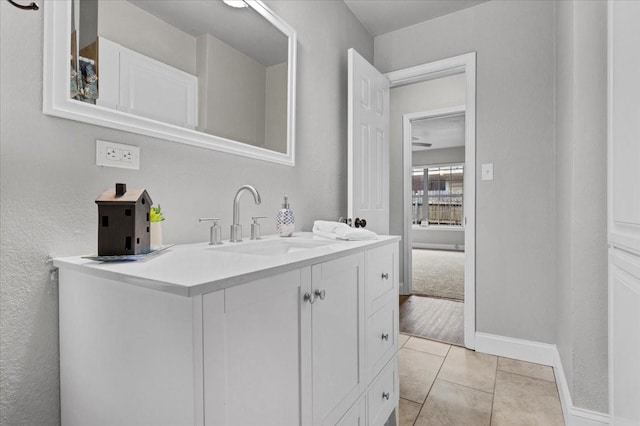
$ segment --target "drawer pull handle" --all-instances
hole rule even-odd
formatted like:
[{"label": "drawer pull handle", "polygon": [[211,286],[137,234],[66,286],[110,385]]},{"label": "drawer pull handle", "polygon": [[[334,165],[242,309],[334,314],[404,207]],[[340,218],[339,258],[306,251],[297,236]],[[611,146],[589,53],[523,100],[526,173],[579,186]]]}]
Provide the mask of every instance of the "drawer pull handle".
[{"label": "drawer pull handle", "polygon": [[390,396],[391,395],[387,392],[385,392],[382,394],[382,398],[386,400],[389,400]]},{"label": "drawer pull handle", "polygon": [[381,335],[381,339],[385,341],[388,341],[389,337],[389,334],[388,333],[384,333]]},{"label": "drawer pull handle", "polygon": [[382,279],[388,280],[389,278],[389,274],[387,273],[382,273],[381,276]]},{"label": "drawer pull handle", "polygon": [[324,289],[320,290],[316,289],[314,292],[314,296],[320,299],[320,300],[324,300],[325,298],[326,293]]},{"label": "drawer pull handle", "polygon": [[308,302],[311,304],[313,304],[315,301],[315,295],[309,294],[311,293],[306,292],[303,298],[304,302]]}]

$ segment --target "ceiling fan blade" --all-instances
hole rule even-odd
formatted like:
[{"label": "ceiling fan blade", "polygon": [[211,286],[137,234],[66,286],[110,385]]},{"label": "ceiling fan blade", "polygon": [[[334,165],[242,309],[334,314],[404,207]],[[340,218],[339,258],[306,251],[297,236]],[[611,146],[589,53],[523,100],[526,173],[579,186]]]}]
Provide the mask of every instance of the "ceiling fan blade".
[{"label": "ceiling fan blade", "polygon": [[427,147],[428,148],[432,146],[432,143],[420,142],[412,142],[412,145],[417,146]]}]

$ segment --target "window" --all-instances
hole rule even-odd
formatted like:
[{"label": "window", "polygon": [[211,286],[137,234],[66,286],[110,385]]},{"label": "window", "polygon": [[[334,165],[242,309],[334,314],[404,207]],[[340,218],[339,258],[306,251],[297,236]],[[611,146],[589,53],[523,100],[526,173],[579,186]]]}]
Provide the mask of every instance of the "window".
[{"label": "window", "polygon": [[412,173],[413,225],[432,225],[458,227],[463,227],[463,196],[464,164],[438,166],[414,167]]}]

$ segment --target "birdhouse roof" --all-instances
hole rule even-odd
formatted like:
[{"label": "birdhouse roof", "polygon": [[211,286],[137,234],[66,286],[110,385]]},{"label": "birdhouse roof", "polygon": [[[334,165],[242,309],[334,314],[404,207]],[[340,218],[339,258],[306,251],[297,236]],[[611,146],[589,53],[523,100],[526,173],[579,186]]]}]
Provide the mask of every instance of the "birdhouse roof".
[{"label": "birdhouse roof", "polygon": [[137,203],[140,198],[145,197],[149,205],[151,205],[152,201],[146,190],[140,189],[136,189],[132,188],[127,190],[123,196],[117,197],[116,194],[115,189],[110,189],[103,192],[95,201],[97,204],[104,203],[127,204],[133,204]]}]

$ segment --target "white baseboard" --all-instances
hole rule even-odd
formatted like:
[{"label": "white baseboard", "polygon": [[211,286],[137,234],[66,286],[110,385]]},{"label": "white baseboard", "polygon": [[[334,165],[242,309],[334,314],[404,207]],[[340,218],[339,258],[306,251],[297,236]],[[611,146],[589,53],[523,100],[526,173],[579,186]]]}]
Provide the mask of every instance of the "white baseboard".
[{"label": "white baseboard", "polygon": [[423,249],[447,250],[454,251],[464,251],[464,245],[458,244],[438,244],[426,243],[412,242],[412,248]]},{"label": "white baseboard", "polygon": [[550,366],[554,366],[556,349],[555,345],[501,336],[478,332],[476,332],[476,351],[520,360]]},{"label": "white baseboard", "polygon": [[573,406],[571,395],[558,350],[556,345],[525,340],[485,333],[476,332],[475,350],[479,352],[536,363],[553,367],[565,422],[569,426],[598,426],[609,425],[609,415]]}]

